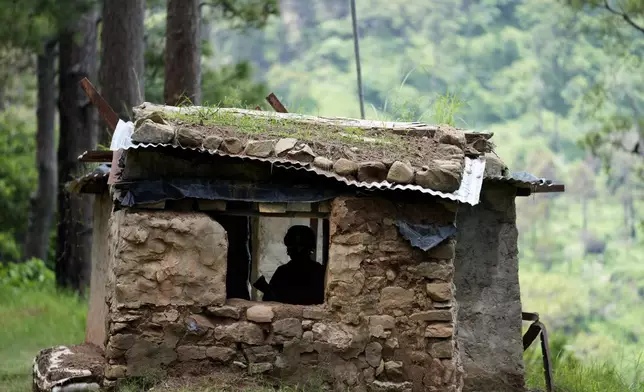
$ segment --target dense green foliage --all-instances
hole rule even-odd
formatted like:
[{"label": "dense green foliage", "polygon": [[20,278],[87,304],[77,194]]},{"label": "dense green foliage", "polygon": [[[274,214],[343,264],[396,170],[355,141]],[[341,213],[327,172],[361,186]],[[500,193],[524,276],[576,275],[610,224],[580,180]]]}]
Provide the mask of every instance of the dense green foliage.
[{"label": "dense green foliage", "polygon": [[[496,151],[513,171],[526,171],[566,183],[568,189],[564,195],[536,195],[518,201],[518,224],[520,232],[520,270],[524,310],[539,312],[552,330],[567,334],[571,350],[583,359],[606,358],[620,363],[618,369],[631,378],[635,371],[631,364],[644,350],[642,319],[644,312],[644,244],[641,213],[644,198],[642,177],[638,175],[643,159],[611,148],[609,172],[582,142],[591,141],[593,146],[606,146],[606,137],[631,128],[641,119],[644,108],[644,39],[641,33],[598,7],[573,8],[558,0],[530,1],[507,1],[408,2],[397,0],[373,0],[357,2],[367,118],[447,122],[440,108],[447,93],[460,99],[459,111],[452,117],[457,126],[495,131]],[[293,1],[282,1],[281,19],[270,22],[265,30],[241,35],[221,25],[212,32],[216,50],[227,55],[214,58],[222,65],[224,59],[252,61],[260,70],[260,75],[290,110],[323,115],[359,117],[350,16],[347,1],[327,0],[314,7],[304,7]]]}]

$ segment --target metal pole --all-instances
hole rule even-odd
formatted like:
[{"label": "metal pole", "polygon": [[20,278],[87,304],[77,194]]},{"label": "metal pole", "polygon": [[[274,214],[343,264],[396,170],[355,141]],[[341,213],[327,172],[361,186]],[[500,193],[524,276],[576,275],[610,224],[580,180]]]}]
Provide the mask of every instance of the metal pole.
[{"label": "metal pole", "polygon": [[359,45],[359,41],[357,25],[356,9],[355,0],[350,0],[353,30],[354,48],[356,64],[357,76],[358,91],[359,97],[361,118],[364,119],[365,118],[364,105],[364,99],[362,85],[361,65],[360,60]]}]

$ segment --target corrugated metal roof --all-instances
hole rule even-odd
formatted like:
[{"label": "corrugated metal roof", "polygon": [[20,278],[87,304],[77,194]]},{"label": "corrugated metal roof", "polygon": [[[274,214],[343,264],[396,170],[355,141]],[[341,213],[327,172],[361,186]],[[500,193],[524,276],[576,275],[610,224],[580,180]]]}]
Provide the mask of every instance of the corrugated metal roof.
[{"label": "corrugated metal roof", "polygon": [[513,185],[519,188],[525,188],[530,189],[532,193],[564,192],[565,188],[564,184],[556,183],[547,179],[537,177],[527,172],[514,172],[507,176],[499,176],[485,177],[485,181],[494,182],[501,182]]},{"label": "corrugated metal roof", "polygon": [[[361,182],[343,177],[335,173],[322,170],[305,163],[276,158],[262,158],[243,155],[232,155],[216,150],[209,150],[202,147],[186,147],[169,144],[161,143],[157,144],[141,144],[133,145],[128,148],[137,149],[170,148],[184,150],[195,151],[212,155],[244,160],[256,161],[270,163],[287,170],[297,170],[304,171],[335,180],[352,187],[369,190],[414,191],[468,204],[475,205],[479,202],[480,193],[483,181],[507,183],[517,187],[530,189],[534,193],[561,192],[565,189],[562,184],[556,184],[549,180],[537,177],[527,172],[516,172],[508,176],[484,177],[485,163],[484,158],[465,158],[465,165],[462,182],[458,190],[452,193],[446,193],[424,188],[418,185],[406,185],[391,183],[386,181],[380,182]],[[108,174],[104,174],[106,180]]]},{"label": "corrugated metal roof", "polygon": [[446,199],[474,205],[478,204],[482,184],[485,165],[484,159],[477,159],[465,158],[465,166],[461,185],[458,190],[452,193],[447,193],[436,191],[416,185],[406,185],[391,183],[387,181],[379,182],[361,182],[343,177],[335,173],[322,170],[311,166],[289,167],[287,165],[277,164],[276,166],[288,169],[302,170],[314,173],[343,183],[350,186],[368,190],[389,190],[398,191],[405,190],[416,191]]},{"label": "corrugated metal roof", "polygon": [[310,164],[278,158],[262,158],[243,155],[232,155],[216,150],[209,150],[202,147],[187,147],[163,143],[155,144],[140,144],[132,145],[126,149],[170,148],[184,150],[195,151],[212,155],[238,159],[270,163],[288,170],[303,170],[338,181],[350,186],[368,190],[405,190],[416,191],[446,199],[474,205],[478,204],[485,166],[485,159],[477,159],[465,158],[465,167],[460,188],[452,193],[439,192],[416,185],[404,185],[392,183],[385,181],[368,183],[348,179],[331,172],[327,172],[314,167]]},{"label": "corrugated metal roof", "polygon": [[110,166],[103,164],[92,171],[67,183],[66,188],[69,192],[76,193],[94,193],[101,192],[107,185],[107,181],[109,174]]}]

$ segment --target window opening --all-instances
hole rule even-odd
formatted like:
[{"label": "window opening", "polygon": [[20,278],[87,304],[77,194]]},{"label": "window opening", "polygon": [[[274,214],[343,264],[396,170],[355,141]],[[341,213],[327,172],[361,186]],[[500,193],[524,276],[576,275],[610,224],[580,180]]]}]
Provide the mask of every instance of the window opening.
[{"label": "window opening", "polygon": [[224,211],[213,212],[213,217],[227,230],[228,238],[227,297],[258,301],[267,301],[301,305],[323,304],[329,243],[329,222],[326,213],[319,213],[317,204],[312,204],[307,211],[302,202],[288,208],[296,211],[284,211],[275,206],[264,207],[265,214],[258,207],[229,204]]}]

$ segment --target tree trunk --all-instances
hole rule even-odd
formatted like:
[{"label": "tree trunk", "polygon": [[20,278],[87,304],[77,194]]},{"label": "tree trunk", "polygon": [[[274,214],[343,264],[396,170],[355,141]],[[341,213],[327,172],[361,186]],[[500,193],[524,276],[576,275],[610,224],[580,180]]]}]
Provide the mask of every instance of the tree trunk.
[{"label": "tree trunk", "polygon": [[75,29],[68,29],[61,34],[59,44],[59,88],[60,138],[58,154],[59,166],[59,193],[58,198],[59,218],[56,257],[56,279],[59,286],[73,289],[83,293],[89,283],[91,268],[92,209],[93,196],[89,195],[71,194],[64,191],[64,185],[74,177],[82,174],[84,168],[76,159],[82,152],[96,148],[97,130],[97,117],[95,109],[89,102],[79,83],[85,77],[91,80],[95,77],[97,60],[97,12],[90,12],[81,17]]},{"label": "tree trunk", "polygon": [[[104,0],[101,39],[102,61],[100,76],[101,94],[123,120],[131,119],[131,108],[144,102],[144,30],[145,0]],[[111,139],[111,132],[102,126],[99,137],[99,143],[108,147]]]},{"label": "tree trunk", "polygon": [[37,129],[36,140],[37,148],[36,155],[38,174],[38,187],[36,193],[32,199],[29,223],[25,241],[24,259],[37,258],[46,261],[48,252],[51,227],[55,211],[58,174],[57,169],[55,137],[55,119],[56,101],[55,80],[56,40],[50,40],[43,46],[43,52],[37,57],[37,76],[38,88],[37,111]]},{"label": "tree trunk", "polygon": [[201,97],[200,88],[201,71],[200,66],[200,44],[201,38],[199,33],[200,15],[199,0],[167,0],[167,9],[166,39],[165,48],[165,71],[164,102],[169,105],[177,105],[187,98],[194,105],[200,104]]}]

